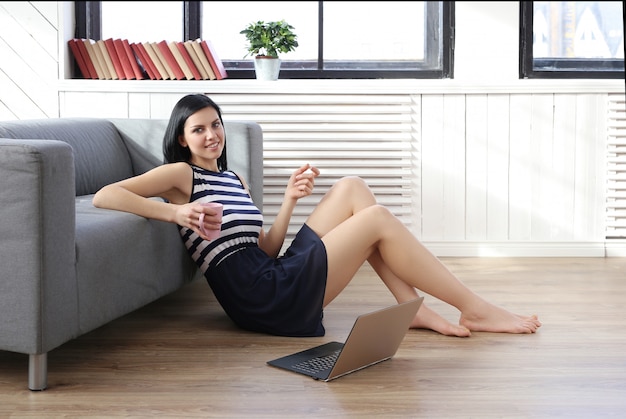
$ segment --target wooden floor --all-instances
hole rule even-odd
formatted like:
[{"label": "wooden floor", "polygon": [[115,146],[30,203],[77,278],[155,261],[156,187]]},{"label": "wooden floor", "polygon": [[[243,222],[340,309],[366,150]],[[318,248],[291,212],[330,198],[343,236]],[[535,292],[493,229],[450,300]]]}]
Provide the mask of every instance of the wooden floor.
[{"label": "wooden floor", "polygon": [[[409,331],[395,358],[327,383],[267,366],[265,361],[335,339],[343,342],[356,316],[395,302],[369,269],[363,269],[340,297],[325,311],[326,336],[318,338],[282,338],[250,333],[236,329],[216,303],[206,282],[197,282],[176,293],[60,347],[49,353],[49,388],[41,393],[27,390],[27,356],[0,351],[0,418],[158,417],[182,418],[209,417],[273,418],[282,417],[387,417],[542,418],[550,417],[579,418],[624,417],[626,410],[626,258],[518,258],[441,258],[453,272],[478,293],[515,312],[538,315],[545,325],[534,335],[475,333],[469,338],[444,337],[429,331]],[[451,321],[457,322],[457,311],[427,295],[426,302]]]}]

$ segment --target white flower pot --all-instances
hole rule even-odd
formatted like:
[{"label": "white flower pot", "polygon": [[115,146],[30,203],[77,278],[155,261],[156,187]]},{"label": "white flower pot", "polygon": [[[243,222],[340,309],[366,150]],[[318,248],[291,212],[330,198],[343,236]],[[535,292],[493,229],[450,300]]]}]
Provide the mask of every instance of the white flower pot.
[{"label": "white flower pot", "polygon": [[256,78],[258,80],[277,80],[279,75],[280,69],[281,60],[277,58],[265,57],[256,57],[254,61]]}]

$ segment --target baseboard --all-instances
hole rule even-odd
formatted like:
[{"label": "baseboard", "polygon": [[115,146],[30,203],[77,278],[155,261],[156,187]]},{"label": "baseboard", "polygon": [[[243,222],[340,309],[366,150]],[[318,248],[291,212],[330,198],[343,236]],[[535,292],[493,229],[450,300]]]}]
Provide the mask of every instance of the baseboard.
[{"label": "baseboard", "polygon": [[609,240],[606,244],[606,257],[626,257],[626,240]]},{"label": "baseboard", "polygon": [[607,242],[474,242],[468,241],[458,242],[424,241],[423,244],[434,254],[439,257],[594,257],[617,256],[626,256],[626,242],[611,244],[611,251],[609,255]]}]

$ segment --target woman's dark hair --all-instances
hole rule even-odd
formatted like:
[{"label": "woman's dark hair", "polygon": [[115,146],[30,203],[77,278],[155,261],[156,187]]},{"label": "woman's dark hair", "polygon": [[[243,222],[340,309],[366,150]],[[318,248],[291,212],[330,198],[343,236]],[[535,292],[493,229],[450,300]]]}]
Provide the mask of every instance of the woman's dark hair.
[{"label": "woman's dark hair", "polygon": [[[204,94],[189,94],[180,99],[173,108],[163,139],[164,163],[185,162],[189,162],[191,158],[191,154],[188,147],[183,147],[179,142],[178,138],[184,134],[184,127],[185,123],[190,116],[198,111],[207,107],[211,107],[215,109],[223,126],[221,109],[214,101]],[[217,160],[218,170],[223,171],[228,170],[227,166],[226,149],[226,139],[224,136],[224,146],[222,154]]]}]

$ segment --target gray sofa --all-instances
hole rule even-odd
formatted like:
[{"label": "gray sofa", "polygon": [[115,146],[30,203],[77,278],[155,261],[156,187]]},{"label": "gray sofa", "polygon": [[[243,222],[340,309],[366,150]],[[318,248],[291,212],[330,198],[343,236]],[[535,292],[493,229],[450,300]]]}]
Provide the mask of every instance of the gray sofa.
[{"label": "gray sofa", "polygon": [[[198,270],[186,253],[175,224],[146,219],[127,213],[95,208],[92,204],[92,195],[103,185],[144,172],[162,163],[162,139],[167,120],[133,119],[60,118],[0,122],[0,350],[29,354],[29,372],[28,385],[31,390],[44,390],[47,386],[47,353],[65,343],[179,289],[199,276]],[[262,210],[263,152],[261,127],[252,121],[225,121],[229,168],[242,174],[249,183],[253,200]]]}]

